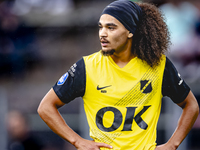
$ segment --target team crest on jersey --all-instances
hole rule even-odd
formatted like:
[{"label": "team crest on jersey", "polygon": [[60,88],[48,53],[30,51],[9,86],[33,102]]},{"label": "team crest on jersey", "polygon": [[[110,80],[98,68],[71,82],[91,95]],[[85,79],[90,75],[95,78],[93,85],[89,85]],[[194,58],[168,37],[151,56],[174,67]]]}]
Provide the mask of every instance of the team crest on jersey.
[{"label": "team crest on jersey", "polygon": [[69,75],[67,71],[59,80],[57,83],[57,85],[60,85],[64,84],[64,83],[68,77],[68,76]]},{"label": "team crest on jersey", "polygon": [[142,92],[142,93],[146,93],[144,94],[149,93],[152,91],[152,87],[151,82],[150,80],[141,80],[140,83],[141,84],[140,89]]}]

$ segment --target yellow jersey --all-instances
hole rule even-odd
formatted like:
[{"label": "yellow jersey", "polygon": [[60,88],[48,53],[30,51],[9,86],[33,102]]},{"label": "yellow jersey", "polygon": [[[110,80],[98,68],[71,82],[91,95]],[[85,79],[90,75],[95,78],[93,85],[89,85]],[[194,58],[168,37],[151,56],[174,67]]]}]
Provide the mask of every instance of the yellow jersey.
[{"label": "yellow jersey", "polygon": [[90,135],[96,142],[103,142],[112,145],[114,150],[153,150],[156,146],[156,128],[158,120],[160,114],[162,94],[161,92],[162,80],[165,64],[165,57],[162,58],[161,64],[154,69],[141,60],[136,57],[131,60],[125,67],[121,68],[114,62],[110,56],[104,56],[100,53],[95,53],[95,54],[85,57],[84,58],[86,69],[86,86],[85,93],[83,97],[85,110],[90,128]]},{"label": "yellow jersey", "polygon": [[[160,64],[154,68],[150,67],[147,63],[136,57],[131,60],[125,67],[121,68],[116,64],[110,56],[103,56],[100,51],[98,52],[84,57],[72,66],[53,87],[55,92],[62,101],[67,103],[77,97],[82,96],[84,103],[84,107],[90,129],[90,136],[97,142],[102,142],[113,146],[113,150],[154,150],[156,146],[157,123],[160,115],[162,97],[165,96],[173,97],[174,93],[180,98],[173,98],[174,102],[179,102],[183,101],[189,92],[189,88],[184,81],[179,85],[178,84],[181,79],[175,69],[167,69],[169,68],[173,68],[173,65],[168,62],[163,54]],[[170,65],[166,69],[166,62]],[[101,150],[105,150],[108,148],[101,148]],[[174,73],[173,78],[170,76]],[[165,85],[163,87],[163,81]]]}]

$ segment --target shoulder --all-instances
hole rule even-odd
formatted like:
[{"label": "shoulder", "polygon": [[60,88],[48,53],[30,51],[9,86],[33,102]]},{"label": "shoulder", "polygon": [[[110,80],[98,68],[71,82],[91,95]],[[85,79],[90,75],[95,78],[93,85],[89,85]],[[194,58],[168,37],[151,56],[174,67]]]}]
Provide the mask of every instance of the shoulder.
[{"label": "shoulder", "polygon": [[189,86],[188,86],[179,73],[171,61],[167,58],[166,59],[166,63],[163,78],[162,88],[162,92],[163,96],[167,96],[171,98],[175,103],[179,103],[183,101],[186,97],[188,94],[190,90]]},{"label": "shoulder", "polygon": [[101,61],[101,60],[103,57],[101,53],[101,51],[100,51],[98,52],[97,52],[87,56],[84,56],[83,58],[86,64],[87,63],[96,62],[96,63],[100,61]]},{"label": "shoulder", "polygon": [[67,103],[76,98],[77,97],[81,97],[84,95],[85,91],[86,78],[85,75],[85,64],[83,58],[80,59],[80,60],[73,64],[70,68],[56,83],[53,87],[54,91],[59,98],[62,102]]}]

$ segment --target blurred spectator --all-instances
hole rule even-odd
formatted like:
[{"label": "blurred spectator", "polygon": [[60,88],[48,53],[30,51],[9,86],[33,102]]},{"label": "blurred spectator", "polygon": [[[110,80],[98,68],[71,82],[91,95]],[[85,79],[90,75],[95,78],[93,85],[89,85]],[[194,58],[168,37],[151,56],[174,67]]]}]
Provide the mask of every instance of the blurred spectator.
[{"label": "blurred spectator", "polygon": [[8,113],[7,118],[7,127],[9,139],[8,150],[42,150],[42,144],[38,141],[40,140],[35,138],[31,133],[29,129],[29,125],[27,119],[23,114],[18,111],[12,111]]},{"label": "blurred spectator", "polygon": [[158,8],[161,4],[162,5],[168,2],[168,0],[141,0],[144,2],[152,3],[156,5]]},{"label": "blurred spectator", "polygon": [[[161,11],[163,12],[166,18],[166,22],[168,26],[171,36],[171,40],[172,44],[170,48],[170,52],[168,55],[173,62],[177,69],[180,73],[182,77],[186,80],[189,85],[197,85],[193,87],[199,88],[200,78],[200,12],[196,5],[192,4],[192,1],[176,0],[168,0],[168,3],[164,4],[160,6]],[[199,149],[200,144],[199,143],[199,138],[198,138],[200,130],[200,118],[199,116],[188,137],[182,144],[183,147],[180,147],[181,150],[185,148],[186,149],[190,148],[195,149]],[[194,93],[197,99],[198,103],[200,102],[199,96],[199,90],[195,90],[198,92]],[[178,110],[171,105],[169,109],[173,109],[177,114]],[[173,114],[173,117],[176,118],[176,114]],[[195,2],[200,3],[199,0]]]},{"label": "blurred spectator", "polygon": [[11,11],[12,6],[12,2],[8,1],[5,1],[0,3],[0,75],[4,74],[7,75],[11,75],[15,74],[17,75],[23,73],[26,69],[30,67],[34,64],[39,60],[39,57],[37,51],[38,48],[36,43],[35,42],[34,32],[33,29],[27,27],[23,24],[20,21],[18,17],[14,15]]},{"label": "blurred spectator", "polygon": [[15,0],[14,5],[12,10],[14,14],[15,14],[19,15],[17,16],[26,15],[32,12],[37,13],[44,13],[54,15],[58,15],[67,13],[74,9],[74,4],[73,0],[51,0],[45,1],[47,0],[34,0],[30,1],[24,0]]},{"label": "blurred spectator", "polygon": [[200,62],[199,58],[200,50],[200,37],[198,32],[198,23],[200,15],[199,11],[194,5],[189,2],[191,1],[177,0],[168,0],[169,2],[160,6],[160,8],[166,17],[166,22],[168,26],[171,36],[171,43],[172,41],[171,49],[169,55],[169,56],[174,63],[177,68],[182,76],[188,83],[192,83],[195,82],[200,79]]},{"label": "blurred spectator", "polygon": [[160,6],[161,10],[162,10],[166,17],[166,21],[169,28],[171,34],[171,38],[173,49],[179,49],[179,47],[183,47],[182,44],[184,44],[189,40],[191,36],[193,36],[195,24],[198,18],[199,13],[197,8],[190,3],[191,2],[180,0],[168,0],[169,2]]}]

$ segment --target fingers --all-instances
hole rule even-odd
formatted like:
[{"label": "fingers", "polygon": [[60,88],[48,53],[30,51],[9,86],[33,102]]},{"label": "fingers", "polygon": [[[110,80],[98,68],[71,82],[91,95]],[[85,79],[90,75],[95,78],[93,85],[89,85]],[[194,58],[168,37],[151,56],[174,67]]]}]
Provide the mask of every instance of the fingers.
[{"label": "fingers", "polygon": [[96,143],[99,148],[102,147],[108,148],[110,149],[114,148],[112,146],[104,143]]}]

